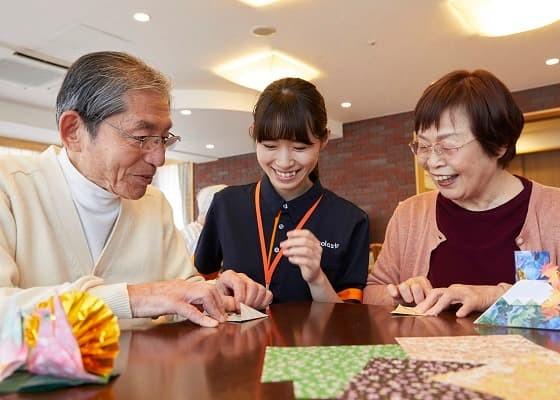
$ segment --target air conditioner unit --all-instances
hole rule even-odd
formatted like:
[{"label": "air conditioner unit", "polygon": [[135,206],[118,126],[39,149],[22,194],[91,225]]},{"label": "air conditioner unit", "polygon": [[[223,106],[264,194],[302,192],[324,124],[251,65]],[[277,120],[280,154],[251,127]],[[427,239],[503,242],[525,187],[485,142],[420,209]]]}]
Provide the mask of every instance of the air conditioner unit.
[{"label": "air conditioner unit", "polygon": [[52,62],[29,52],[29,53],[4,48],[0,48],[0,80],[13,83],[27,87],[33,87],[37,88],[47,86],[63,78],[67,70],[66,66]]}]

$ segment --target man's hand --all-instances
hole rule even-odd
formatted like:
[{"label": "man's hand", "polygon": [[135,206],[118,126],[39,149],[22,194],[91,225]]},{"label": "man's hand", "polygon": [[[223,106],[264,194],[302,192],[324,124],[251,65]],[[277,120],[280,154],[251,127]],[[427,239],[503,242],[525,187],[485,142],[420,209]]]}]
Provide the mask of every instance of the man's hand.
[{"label": "man's hand", "polygon": [[273,294],[262,285],[252,280],[246,275],[242,273],[238,273],[232,270],[227,270],[220,274],[220,275],[216,281],[216,286],[223,295],[228,296],[234,296],[236,310],[239,311],[239,303],[243,303],[256,309],[264,309],[272,302]]},{"label": "man's hand", "polygon": [[387,290],[391,297],[400,303],[412,303],[417,304],[421,303],[432,290],[432,286],[429,280],[423,276],[418,276],[406,280],[398,285],[392,284],[387,285]]},{"label": "man's hand", "polygon": [[420,312],[429,315],[437,315],[448,307],[453,304],[463,304],[456,313],[456,317],[465,317],[473,311],[484,311],[491,305],[504,293],[505,289],[499,286],[468,285],[454,284],[446,288],[439,288],[431,290],[424,301],[418,304],[415,309]]},{"label": "man's hand", "polygon": [[[235,300],[231,297],[223,295],[216,286],[203,282],[177,279],[173,280],[150,283],[128,285],[129,298],[133,317],[158,317],[162,315],[179,315],[199,325],[207,327],[213,327],[226,320],[226,312],[236,310]],[[201,306],[209,315],[204,315],[195,305]]]}]

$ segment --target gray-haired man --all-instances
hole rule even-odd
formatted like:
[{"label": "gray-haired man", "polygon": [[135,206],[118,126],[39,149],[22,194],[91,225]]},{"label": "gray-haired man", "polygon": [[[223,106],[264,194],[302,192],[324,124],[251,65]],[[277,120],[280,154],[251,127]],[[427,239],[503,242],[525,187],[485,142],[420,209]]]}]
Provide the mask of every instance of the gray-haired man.
[{"label": "gray-haired man", "polygon": [[[218,278],[214,286],[199,278],[187,255],[181,234],[174,228],[171,209],[161,193],[149,185],[157,168],[165,162],[165,149],[181,139],[171,133],[169,83],[161,74],[132,56],[115,52],[100,52],[82,56],[69,69],[57,98],[57,121],[63,149],[52,147],[36,158],[0,157],[0,301],[10,298],[25,310],[54,293],[69,290],[86,290],[106,301],[118,317],[152,317],[174,313],[203,326],[214,326],[225,319],[225,312],[237,308],[239,301],[260,309],[272,300],[271,293],[245,276],[228,271]],[[210,315],[204,315],[194,304],[201,305]]]}]

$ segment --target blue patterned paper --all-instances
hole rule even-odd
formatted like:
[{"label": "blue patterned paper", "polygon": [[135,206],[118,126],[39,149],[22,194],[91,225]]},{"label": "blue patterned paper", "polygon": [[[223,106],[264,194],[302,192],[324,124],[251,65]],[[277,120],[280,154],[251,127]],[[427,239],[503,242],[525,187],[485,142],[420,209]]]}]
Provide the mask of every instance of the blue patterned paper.
[{"label": "blue patterned paper", "polygon": [[546,280],[549,279],[541,274],[542,267],[550,262],[550,256],[548,251],[515,251],[516,281],[527,279],[528,280]]},{"label": "blue patterned paper", "polygon": [[528,304],[524,305],[514,304],[508,304],[506,300],[501,298],[481,315],[474,323],[476,324],[526,328],[560,330],[560,317],[548,317],[543,314],[541,306],[536,304]]}]

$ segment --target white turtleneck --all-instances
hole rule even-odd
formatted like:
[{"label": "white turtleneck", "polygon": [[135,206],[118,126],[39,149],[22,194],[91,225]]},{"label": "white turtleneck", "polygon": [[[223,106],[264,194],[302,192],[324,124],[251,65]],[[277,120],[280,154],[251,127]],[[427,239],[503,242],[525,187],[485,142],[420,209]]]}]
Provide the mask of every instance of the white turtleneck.
[{"label": "white turtleneck", "polygon": [[90,181],[76,169],[69,159],[66,150],[62,149],[58,156],[58,161],[70,189],[71,195],[79,216],[87,241],[92,258],[95,265],[99,258],[120,212],[121,206],[121,200],[119,196],[109,192]]}]

